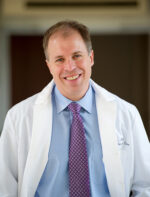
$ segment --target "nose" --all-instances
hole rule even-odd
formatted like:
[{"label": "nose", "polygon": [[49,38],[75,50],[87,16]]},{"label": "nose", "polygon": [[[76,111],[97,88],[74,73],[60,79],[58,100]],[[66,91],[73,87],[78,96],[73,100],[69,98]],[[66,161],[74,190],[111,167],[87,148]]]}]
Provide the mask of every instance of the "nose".
[{"label": "nose", "polygon": [[76,66],[74,61],[72,59],[68,59],[68,61],[67,59],[64,66],[66,71],[70,71],[74,70]]}]

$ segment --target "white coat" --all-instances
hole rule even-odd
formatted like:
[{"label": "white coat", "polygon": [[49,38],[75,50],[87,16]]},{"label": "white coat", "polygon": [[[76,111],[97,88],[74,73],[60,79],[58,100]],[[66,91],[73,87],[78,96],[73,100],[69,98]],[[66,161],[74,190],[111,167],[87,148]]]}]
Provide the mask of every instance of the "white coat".
[{"label": "white coat", "polygon": [[[0,197],[34,197],[34,195],[48,160],[48,155],[50,144],[52,125],[52,109],[51,94],[54,82],[52,81],[43,91],[37,94],[14,106],[7,114],[0,142]],[[108,185],[111,197],[129,197],[131,189],[134,197],[150,197],[150,147],[148,139],[139,114],[135,107],[125,101],[110,93],[92,81],[91,82],[96,94],[96,102],[101,140],[103,153],[103,160],[105,168]]]}]

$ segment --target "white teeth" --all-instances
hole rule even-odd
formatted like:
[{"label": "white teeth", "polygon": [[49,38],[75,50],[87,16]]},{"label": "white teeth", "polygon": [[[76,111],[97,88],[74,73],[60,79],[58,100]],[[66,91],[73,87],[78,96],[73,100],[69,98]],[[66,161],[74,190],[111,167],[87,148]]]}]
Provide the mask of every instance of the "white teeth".
[{"label": "white teeth", "polygon": [[67,77],[65,78],[68,80],[73,80],[77,79],[79,75],[75,75],[77,76]]}]

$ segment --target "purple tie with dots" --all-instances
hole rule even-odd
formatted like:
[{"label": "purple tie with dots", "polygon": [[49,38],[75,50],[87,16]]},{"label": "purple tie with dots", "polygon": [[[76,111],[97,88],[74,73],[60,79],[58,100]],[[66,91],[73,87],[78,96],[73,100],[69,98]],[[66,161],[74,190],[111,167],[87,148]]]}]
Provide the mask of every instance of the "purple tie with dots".
[{"label": "purple tie with dots", "polygon": [[69,187],[70,197],[90,197],[90,182],[89,177],[88,160],[86,146],[86,141],[84,133],[84,128],[80,114],[80,112],[81,106],[74,102],[72,102],[72,103],[68,105],[68,107],[73,114],[73,118],[71,128],[70,146],[69,149]]}]

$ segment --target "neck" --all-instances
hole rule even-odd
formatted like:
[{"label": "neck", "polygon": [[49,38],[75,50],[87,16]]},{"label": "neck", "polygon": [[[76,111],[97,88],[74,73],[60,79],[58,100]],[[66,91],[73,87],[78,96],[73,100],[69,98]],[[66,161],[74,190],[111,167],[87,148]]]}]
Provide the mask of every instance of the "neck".
[{"label": "neck", "polygon": [[[65,93],[67,94],[62,94],[62,95],[70,100],[74,101],[78,101],[83,98],[88,90],[89,86],[88,86],[85,91],[80,92],[82,91],[78,92],[76,92],[69,94]],[[60,90],[60,92],[61,92],[61,91]]]}]

